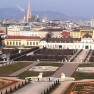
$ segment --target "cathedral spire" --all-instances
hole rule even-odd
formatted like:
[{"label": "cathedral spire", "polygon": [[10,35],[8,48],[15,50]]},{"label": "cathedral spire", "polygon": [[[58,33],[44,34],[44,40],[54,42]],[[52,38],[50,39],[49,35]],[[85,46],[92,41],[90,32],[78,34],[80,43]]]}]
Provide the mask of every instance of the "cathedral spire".
[{"label": "cathedral spire", "polygon": [[30,0],[28,0],[28,4],[27,15],[27,22],[31,20],[30,19],[32,18],[31,8],[30,4]]}]

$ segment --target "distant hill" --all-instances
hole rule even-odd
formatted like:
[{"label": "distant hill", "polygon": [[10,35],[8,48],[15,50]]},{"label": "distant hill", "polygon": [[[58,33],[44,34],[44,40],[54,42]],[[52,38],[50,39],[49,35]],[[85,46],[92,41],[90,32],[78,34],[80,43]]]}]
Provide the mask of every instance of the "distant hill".
[{"label": "distant hill", "polygon": [[16,8],[1,8],[0,11],[0,18],[15,19],[19,19],[23,17],[24,16],[24,12],[21,11]]},{"label": "distant hill", "polygon": [[[65,15],[65,14],[53,11],[35,11],[31,12],[34,13],[32,14],[36,16],[37,15],[42,18],[43,17],[47,16],[49,19],[53,19],[56,20],[54,19],[61,20],[88,20],[86,18],[80,17],[73,17]],[[1,8],[0,11],[0,18],[13,19],[22,19],[26,13],[27,12],[24,12],[20,10],[17,8]]]}]

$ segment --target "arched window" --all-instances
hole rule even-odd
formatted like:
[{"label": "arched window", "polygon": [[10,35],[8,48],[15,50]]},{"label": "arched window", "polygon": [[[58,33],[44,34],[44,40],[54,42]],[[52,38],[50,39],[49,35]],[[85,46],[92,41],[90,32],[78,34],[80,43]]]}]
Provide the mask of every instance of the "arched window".
[{"label": "arched window", "polygon": [[7,45],[9,45],[9,42],[7,40]]},{"label": "arched window", "polygon": [[12,42],[10,40],[10,45],[12,45]]},{"label": "arched window", "polygon": [[32,42],[30,42],[30,45],[32,45]]},{"label": "arched window", "polygon": [[15,45],[15,42],[13,40],[13,45]]},{"label": "arched window", "polygon": [[19,42],[19,45],[21,45],[21,42]]},{"label": "arched window", "polygon": [[16,45],[18,45],[18,42],[16,42]]},{"label": "arched window", "polygon": [[35,42],[33,42],[34,47],[35,46]]},{"label": "arched window", "polygon": [[38,44],[38,42],[36,42],[36,47]]},{"label": "arched window", "polygon": [[29,42],[27,42],[27,45],[29,45]]}]

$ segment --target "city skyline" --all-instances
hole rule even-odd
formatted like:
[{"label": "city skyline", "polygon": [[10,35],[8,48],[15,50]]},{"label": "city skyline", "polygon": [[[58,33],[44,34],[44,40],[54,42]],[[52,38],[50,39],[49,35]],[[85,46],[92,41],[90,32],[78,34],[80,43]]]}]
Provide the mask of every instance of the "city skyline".
[{"label": "city skyline", "polygon": [[[72,1],[66,0],[54,0],[56,1],[52,0],[45,0],[45,1],[43,0],[39,1],[39,4],[37,0],[32,1],[32,0],[31,1],[31,8],[34,12],[35,10],[38,11],[46,11],[48,10],[60,12],[70,16],[76,16],[83,17],[92,18],[94,17],[94,13],[93,11],[94,5],[93,7],[94,0],[86,0],[88,1],[84,0],[70,0]],[[0,2],[0,8],[4,8],[15,7],[25,9],[27,9],[28,0],[23,0],[25,1],[21,0],[20,1],[18,0],[11,0],[3,1],[5,0],[0,0],[1,4]]]}]

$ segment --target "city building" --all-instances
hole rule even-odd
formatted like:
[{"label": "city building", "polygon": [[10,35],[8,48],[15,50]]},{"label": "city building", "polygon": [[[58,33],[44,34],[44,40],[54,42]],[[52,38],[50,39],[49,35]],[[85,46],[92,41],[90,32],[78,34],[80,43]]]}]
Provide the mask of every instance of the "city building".
[{"label": "city building", "polygon": [[5,32],[2,30],[0,30],[0,35],[5,35]]},{"label": "city building", "polygon": [[81,39],[84,35],[88,34],[92,36],[93,39],[94,37],[94,30],[80,30],[80,35]]},{"label": "city building", "polygon": [[76,30],[72,30],[70,33],[70,37],[75,38],[81,38],[80,31],[79,29],[74,29]]},{"label": "city building", "polygon": [[66,38],[56,38],[42,39],[39,44],[39,47],[42,48],[47,47],[45,48],[52,49],[94,49],[94,40],[90,34],[87,34],[85,35],[81,38],[70,38],[72,37]]},{"label": "city building", "polygon": [[94,27],[94,19],[91,19],[91,27]]},{"label": "city building", "polygon": [[32,30],[31,31],[31,26],[18,26],[12,25],[8,27],[7,30],[7,35],[12,36],[38,36],[38,32],[36,32]]},{"label": "city building", "polygon": [[39,36],[42,38],[43,38],[47,35],[46,34],[50,32],[51,34],[52,32],[52,37],[59,37],[60,36],[61,38],[61,33],[63,32],[63,28],[57,27],[50,27],[48,28],[44,28],[36,32],[39,32]]},{"label": "city building", "polygon": [[4,41],[4,42],[5,47],[13,47],[16,48],[14,47],[23,48],[30,48],[34,46],[39,46],[40,37],[36,36],[7,36]]},{"label": "city building", "polygon": [[70,32],[66,31],[64,31],[61,33],[61,37],[66,38],[70,37]]}]

